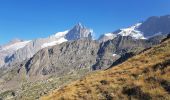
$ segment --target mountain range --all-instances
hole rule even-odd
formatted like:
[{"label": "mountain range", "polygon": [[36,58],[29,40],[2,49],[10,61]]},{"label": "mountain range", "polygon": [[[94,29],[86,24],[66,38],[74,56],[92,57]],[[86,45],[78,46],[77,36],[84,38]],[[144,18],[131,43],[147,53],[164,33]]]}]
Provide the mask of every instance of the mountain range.
[{"label": "mountain range", "polygon": [[81,99],[85,100],[89,99],[90,100],[101,100],[99,99],[106,100],[169,100],[170,96],[170,85],[169,78],[170,72],[169,74],[170,64],[170,34],[168,39],[167,37],[162,43],[149,49],[145,50],[138,55],[135,56],[129,59],[123,63],[117,66],[115,66],[106,70],[95,72],[88,75],[80,79],[60,88],[55,90],[49,94],[40,98],[40,100],[81,100]]},{"label": "mountain range", "polygon": [[[52,35],[47,38],[41,38],[33,40],[25,41],[20,40],[11,42],[11,43],[5,45],[0,47],[0,55],[1,53],[0,62],[0,67],[4,66],[9,66],[10,64],[25,60],[30,58],[36,53],[40,50],[46,47],[51,46],[65,42],[79,39],[86,38],[92,39],[93,31],[92,29],[89,29],[79,23],[72,28],[72,29],[64,31],[65,32],[57,32],[56,34]],[[149,18],[145,21],[141,23],[138,23],[134,25],[127,28],[123,28],[113,32],[102,35],[98,40],[100,42],[104,42],[108,40],[111,40],[118,36],[129,36],[135,39],[147,39],[156,35],[164,35],[168,33],[169,31],[170,15],[166,15],[166,16],[155,17],[151,17]]]},{"label": "mountain range", "polygon": [[0,66],[7,65],[7,66],[13,63],[20,62],[21,62],[32,57],[32,56],[40,50],[46,47],[53,46],[57,44],[60,44],[64,42],[69,41],[75,40],[83,38],[87,38],[91,39],[92,37],[92,30],[86,28],[79,23],[78,24],[74,26],[71,30],[67,30],[63,32],[57,32],[57,33],[46,38],[41,38],[33,40],[27,41],[23,41],[19,40],[14,42],[12,42],[3,46],[1,46],[0,53],[1,54],[2,52],[3,56],[1,56]]},{"label": "mountain range", "polygon": [[125,61],[129,58],[133,56],[137,55],[146,50],[152,47],[161,43],[161,41],[165,39],[170,31],[170,15],[155,17],[150,17],[145,21],[134,25],[127,28],[123,28],[116,31],[104,34],[98,39],[94,40],[93,37],[93,33],[92,29],[87,28],[83,25],[80,22],[71,29],[62,32],[58,32],[46,38],[37,38],[39,39],[25,41],[16,39],[7,44],[0,47],[0,94],[0,98],[4,99],[31,100],[37,99],[41,96],[46,94],[67,84],[70,82],[78,79],[89,73],[91,73],[97,70],[106,70],[121,63]]}]

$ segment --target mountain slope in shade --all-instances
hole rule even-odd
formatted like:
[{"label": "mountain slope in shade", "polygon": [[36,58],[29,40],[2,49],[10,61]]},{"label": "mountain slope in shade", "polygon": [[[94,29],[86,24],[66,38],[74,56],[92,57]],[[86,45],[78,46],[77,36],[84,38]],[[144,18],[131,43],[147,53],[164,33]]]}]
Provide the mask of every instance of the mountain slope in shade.
[{"label": "mountain slope in shade", "polygon": [[107,35],[107,34],[104,35],[99,38],[99,39],[100,42],[104,41],[103,42],[114,38],[111,37],[114,35],[115,36],[120,36],[118,35],[125,36],[130,36],[134,38],[135,39],[147,39],[156,35],[165,35],[169,33],[170,31],[170,15],[167,15],[165,16],[156,17],[156,16],[148,18],[147,20],[141,23],[138,23],[134,25],[127,28],[120,29],[116,31],[112,32],[113,35]]},{"label": "mountain slope in shade", "polygon": [[166,34],[170,32],[170,15],[166,15],[164,16],[154,16],[149,18],[140,25],[140,27],[138,27],[138,30],[142,32],[143,32],[145,37],[149,37],[157,34]]},{"label": "mountain slope in shade", "polygon": [[129,100],[133,99],[144,100],[152,100],[150,99],[158,100],[162,99],[163,100],[168,100],[170,97],[170,71],[169,73],[170,67],[170,39],[165,40],[163,43],[148,50],[144,51],[138,55],[133,57],[129,59],[125,62],[119,65],[104,71],[100,71],[92,73],[81,79],[77,81],[73,82],[69,85],[63,87],[54,91],[50,94],[41,98],[41,100],[69,100],[71,99],[76,100],[85,99],[96,100],[100,99],[115,100]]},{"label": "mountain slope in shade", "polygon": [[[7,53],[6,55],[2,57],[0,62],[3,62],[1,63],[0,64],[1,66],[0,67],[4,65],[4,64],[8,65],[12,65],[10,64],[21,62],[32,57],[32,56],[40,50],[46,47],[52,46],[63,43],[63,42],[75,40],[84,38],[88,38],[91,39],[92,37],[92,31],[79,23],[80,24],[75,25],[71,30],[67,30],[63,32],[59,32],[47,38],[41,38],[34,40],[28,42],[30,43],[28,43],[21,48],[22,47],[18,47],[21,46],[23,45],[21,43],[19,46],[15,46],[15,48],[17,47],[19,48],[17,49],[9,55]],[[8,61],[5,61],[5,57],[8,56]],[[2,50],[6,48],[2,47],[1,47]],[[11,48],[12,50],[12,47]]]}]

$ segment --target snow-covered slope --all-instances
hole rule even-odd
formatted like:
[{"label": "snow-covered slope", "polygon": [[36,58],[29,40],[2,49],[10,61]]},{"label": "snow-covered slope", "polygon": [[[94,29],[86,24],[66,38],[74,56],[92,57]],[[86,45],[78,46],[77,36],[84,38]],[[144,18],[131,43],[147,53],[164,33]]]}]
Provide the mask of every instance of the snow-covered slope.
[{"label": "snow-covered slope", "polygon": [[64,37],[69,31],[70,30],[67,30],[63,32],[59,32],[54,35],[56,38]]},{"label": "snow-covered slope", "polygon": [[9,43],[5,45],[1,46],[0,51],[0,67],[4,65],[8,60],[8,58],[10,55],[11,57],[13,53],[20,49],[24,47],[30,42],[32,41],[26,41],[18,40],[16,41],[12,41]]},{"label": "snow-covered slope", "polygon": [[146,39],[143,34],[143,33],[138,30],[138,27],[143,23],[138,23],[130,27],[126,28],[120,29],[120,32],[116,33],[119,35],[124,36],[130,36],[134,38],[135,39]]},{"label": "snow-covered slope", "polygon": [[41,48],[42,47],[43,48],[56,45],[59,44],[60,44],[67,41],[65,38],[61,38],[58,40],[54,41],[42,44]]},{"label": "snow-covered slope", "polygon": [[41,45],[41,48],[43,48],[47,47],[52,46],[63,43],[64,42],[68,41],[65,37],[65,35],[70,31],[68,30],[65,31],[56,33],[56,34],[49,37],[50,38],[55,40],[51,41],[48,41]]},{"label": "snow-covered slope", "polygon": [[143,23],[138,23],[134,25],[127,28],[124,28],[120,29],[117,31],[110,33],[106,33],[99,38],[100,43],[101,42],[104,42],[110,40],[111,40],[118,36],[129,36],[135,39],[146,39],[141,31],[138,30],[138,27]]},{"label": "snow-covered slope", "polygon": [[[135,39],[146,39],[159,35],[165,35],[169,33],[170,33],[170,15],[167,15],[163,16],[156,16],[150,17],[146,20],[141,23],[138,23],[132,26],[125,28],[120,29],[114,32],[111,33],[114,34],[118,36],[129,36]],[[110,40],[112,36],[111,34],[107,35],[108,34],[103,34],[105,35],[101,35],[103,36],[99,38],[99,41]]]},{"label": "snow-covered slope", "polygon": [[7,45],[3,47],[1,47],[0,52],[8,50],[13,51],[15,51],[19,49],[24,47],[26,44],[30,42],[31,41],[21,41],[23,42],[19,42],[9,45]]}]

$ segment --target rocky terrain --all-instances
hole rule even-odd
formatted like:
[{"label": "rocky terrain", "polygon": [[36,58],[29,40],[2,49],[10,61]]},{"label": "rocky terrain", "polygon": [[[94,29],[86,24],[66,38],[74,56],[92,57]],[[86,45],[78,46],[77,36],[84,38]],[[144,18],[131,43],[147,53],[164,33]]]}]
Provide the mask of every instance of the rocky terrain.
[{"label": "rocky terrain", "polygon": [[78,80],[56,90],[47,95],[42,97],[40,100],[82,100],[80,99],[87,100],[85,99],[93,100],[97,100],[101,99],[106,100],[156,100],[169,100],[170,96],[170,76],[170,42],[170,37],[165,40],[159,45],[151,48],[140,53],[140,54],[133,57],[129,59],[123,63],[119,65],[104,71],[100,71],[94,72]]}]

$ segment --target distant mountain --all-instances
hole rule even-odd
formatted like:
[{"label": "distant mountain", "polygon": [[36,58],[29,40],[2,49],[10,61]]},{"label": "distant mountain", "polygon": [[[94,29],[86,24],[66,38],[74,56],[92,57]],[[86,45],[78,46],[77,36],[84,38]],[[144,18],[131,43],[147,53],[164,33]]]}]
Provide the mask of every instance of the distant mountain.
[{"label": "distant mountain", "polygon": [[[22,62],[22,61],[30,58],[36,53],[40,50],[46,47],[52,46],[68,41],[70,41],[85,38],[93,39],[92,38],[92,33],[91,29],[88,29],[84,26],[80,24],[82,23],[79,23],[72,28],[72,29],[64,31],[65,32],[59,32],[55,34],[50,36],[47,38],[41,38],[29,41],[23,41],[25,42],[18,41],[20,42],[13,45],[2,46],[0,52],[0,54],[2,54],[5,56],[1,56],[0,62],[0,66],[7,65],[18,62]],[[7,52],[6,48],[7,49],[11,52],[9,53],[5,53]]]},{"label": "distant mountain", "polygon": [[143,33],[145,37],[150,37],[154,35],[161,34],[166,34],[170,32],[170,15],[165,15],[167,16],[162,16],[156,17],[158,16],[151,17],[149,18],[141,24],[138,28],[138,30],[142,32]]},{"label": "distant mountain", "polygon": [[170,15],[166,15],[166,16],[155,17],[151,17],[149,18],[145,21],[141,23],[138,23],[134,25],[127,28],[120,29],[111,33],[107,34],[105,34],[99,38],[99,40],[100,42],[109,40],[115,38],[117,36],[130,36],[135,39],[146,39],[150,37],[152,37],[156,35],[164,35],[169,33],[170,31]]},{"label": "distant mountain", "polygon": [[[25,100],[27,98],[33,100],[37,98],[41,95],[50,92],[53,88],[58,88],[69,82],[74,80],[80,78],[86,74],[95,70],[104,69],[108,69],[116,61],[120,59],[122,60],[124,55],[128,53],[135,55],[139,53],[144,49],[148,48],[154,45],[159,44],[164,37],[153,37],[149,39],[134,39],[129,36],[118,36],[113,39],[105,42],[100,43],[97,41],[90,38],[82,38],[77,40],[65,42],[57,45],[53,45],[56,43],[50,42],[42,42],[43,39],[37,40],[37,44],[31,41],[24,48],[20,49],[14,55],[14,59],[16,54],[19,58],[18,61],[16,59],[12,60],[14,62],[10,64],[9,70],[7,66],[0,69],[0,95],[7,93],[11,96],[11,92],[6,91],[12,90],[12,93],[16,95],[11,98],[16,98]],[[35,47],[42,48],[30,58],[23,60],[22,57],[27,57],[27,52],[23,52],[22,50],[34,50]],[[66,30],[65,32],[61,32],[55,35],[52,35],[50,38],[61,36],[63,39],[61,40],[66,40],[64,36],[67,32]],[[132,56],[126,56],[126,60],[127,59]],[[33,49],[29,49],[31,44],[31,47]],[[2,97],[5,98],[7,97]]]},{"label": "distant mountain", "polygon": [[[138,39],[136,40],[129,36],[120,36],[116,37],[112,40],[100,43],[98,41],[86,38],[84,38],[72,41],[65,42],[57,45],[47,47],[40,50],[36,53],[30,58],[21,62],[16,62],[10,65],[11,67],[8,69],[0,69],[0,95],[4,93],[9,90],[16,94],[16,96],[11,96],[15,98],[22,99],[28,98],[32,100],[39,97],[40,95],[48,93],[51,89],[58,88],[69,82],[74,80],[80,78],[86,74],[95,70],[104,69],[109,69],[112,64],[123,56],[127,53],[131,53],[135,55],[139,53],[144,49],[148,48],[152,46],[160,43],[163,37],[154,37],[147,40],[142,40]],[[132,56],[126,56],[126,60],[127,59]],[[24,57],[24,54],[20,57]]]}]

